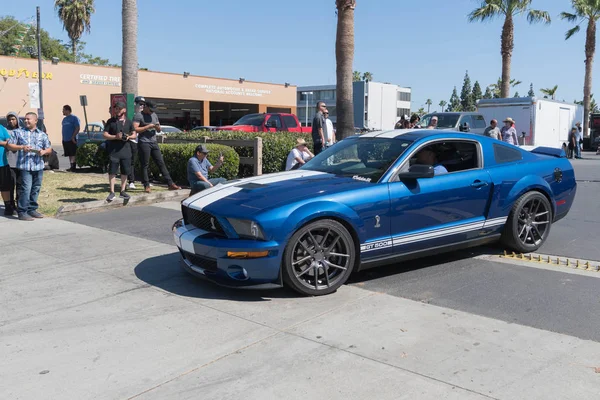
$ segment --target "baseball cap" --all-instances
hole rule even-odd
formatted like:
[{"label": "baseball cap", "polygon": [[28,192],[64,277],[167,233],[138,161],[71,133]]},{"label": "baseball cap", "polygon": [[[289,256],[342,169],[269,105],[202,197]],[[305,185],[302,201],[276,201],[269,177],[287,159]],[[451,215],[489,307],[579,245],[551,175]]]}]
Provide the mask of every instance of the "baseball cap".
[{"label": "baseball cap", "polygon": [[118,108],[119,109],[121,109],[126,108],[126,104],[123,102],[119,102],[121,101],[117,102],[116,102],[114,106]]},{"label": "baseball cap", "polygon": [[205,154],[209,152],[208,148],[204,145],[198,145],[195,150],[195,152],[198,152],[205,153]]},{"label": "baseball cap", "polygon": [[154,102],[150,101],[146,101],[145,104],[148,108],[153,109],[155,109],[156,105]]},{"label": "baseball cap", "polygon": [[137,96],[134,100],[135,103],[146,103],[146,101],[144,97],[142,96]]}]

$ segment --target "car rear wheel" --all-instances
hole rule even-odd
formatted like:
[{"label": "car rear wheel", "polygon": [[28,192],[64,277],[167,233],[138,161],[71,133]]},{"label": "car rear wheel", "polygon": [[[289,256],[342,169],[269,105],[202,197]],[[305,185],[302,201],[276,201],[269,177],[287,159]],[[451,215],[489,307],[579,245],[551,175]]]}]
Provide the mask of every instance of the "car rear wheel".
[{"label": "car rear wheel", "polygon": [[502,237],[502,242],[512,250],[520,252],[529,252],[536,251],[544,243],[548,236],[550,231],[552,219],[552,209],[549,201],[544,195],[535,191],[525,193],[520,197],[514,205],[512,210],[508,218]]},{"label": "car rear wheel", "polygon": [[291,238],[285,250],[282,272],[285,284],[301,294],[313,296],[329,294],[335,291],[346,282],[353,269],[355,261],[355,245],[352,237],[346,228],[338,222],[333,220],[319,220],[300,228]]}]

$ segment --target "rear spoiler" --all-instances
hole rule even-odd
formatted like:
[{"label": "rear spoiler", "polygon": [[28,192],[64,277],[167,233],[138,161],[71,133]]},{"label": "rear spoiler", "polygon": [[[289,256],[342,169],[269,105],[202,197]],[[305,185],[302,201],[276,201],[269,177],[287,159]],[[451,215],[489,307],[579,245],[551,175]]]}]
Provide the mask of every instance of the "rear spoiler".
[{"label": "rear spoiler", "polygon": [[529,152],[533,153],[545,155],[552,156],[559,158],[566,158],[567,156],[565,152],[562,148],[542,147],[537,147]]}]

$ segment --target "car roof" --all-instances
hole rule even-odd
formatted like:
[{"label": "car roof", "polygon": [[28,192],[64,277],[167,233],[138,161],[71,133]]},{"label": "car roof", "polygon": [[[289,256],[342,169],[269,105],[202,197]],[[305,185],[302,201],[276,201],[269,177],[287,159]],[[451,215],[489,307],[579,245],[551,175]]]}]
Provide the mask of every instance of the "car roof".
[{"label": "car roof", "polygon": [[456,131],[448,131],[446,130],[442,131],[426,129],[397,129],[399,130],[394,130],[371,132],[359,136],[362,138],[400,138],[413,141],[424,139],[475,139],[479,140],[487,138],[486,137],[469,133],[463,133]]}]

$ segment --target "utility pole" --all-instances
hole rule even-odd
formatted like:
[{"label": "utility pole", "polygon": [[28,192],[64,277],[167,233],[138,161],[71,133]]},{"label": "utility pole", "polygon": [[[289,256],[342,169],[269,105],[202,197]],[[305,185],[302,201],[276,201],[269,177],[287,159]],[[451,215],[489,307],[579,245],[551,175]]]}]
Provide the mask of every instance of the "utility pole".
[{"label": "utility pole", "polygon": [[38,6],[36,7],[37,21],[37,42],[38,64],[38,74],[39,96],[40,109],[42,112],[42,120],[44,119],[43,110],[44,112],[43,101],[42,76],[42,52],[41,48],[40,21],[40,7]]}]

